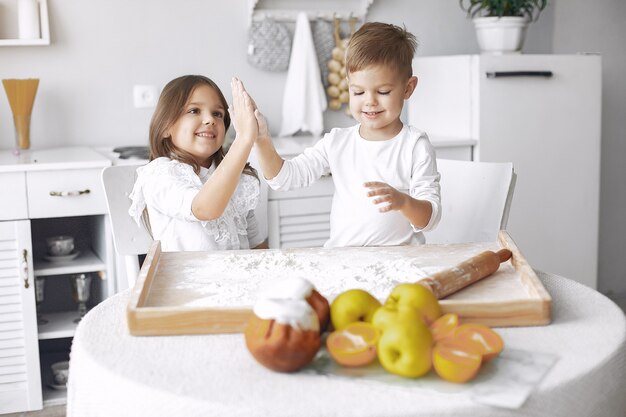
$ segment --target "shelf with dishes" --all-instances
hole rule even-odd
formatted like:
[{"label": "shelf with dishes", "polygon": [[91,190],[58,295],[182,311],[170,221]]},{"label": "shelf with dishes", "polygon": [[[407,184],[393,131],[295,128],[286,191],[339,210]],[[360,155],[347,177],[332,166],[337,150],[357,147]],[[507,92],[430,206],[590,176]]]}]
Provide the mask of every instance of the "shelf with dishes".
[{"label": "shelf with dishes", "polygon": [[43,255],[39,258],[34,260],[34,277],[43,276],[60,275],[87,272],[98,272],[106,270],[106,265],[90,248],[81,248],[73,251],[70,255],[58,256],[54,257],[50,255]]},{"label": "shelf with dishes", "polygon": [[[50,44],[50,35],[47,0],[37,0],[35,2],[37,7],[30,12],[34,15],[31,19],[25,19],[27,22],[31,20],[30,25],[39,25],[35,30],[39,33],[39,37],[34,37],[30,39],[0,39],[0,46],[44,46]],[[0,1],[0,6],[12,7],[12,3],[3,4]],[[17,9],[16,14],[20,13]],[[21,6],[18,3],[18,8]]]},{"label": "shelf with dishes", "polygon": [[50,406],[66,404],[67,398],[67,393],[66,382],[69,375],[68,368],[69,355],[71,347],[71,338],[56,340],[44,340],[39,342],[40,353],[40,366],[43,406]]}]

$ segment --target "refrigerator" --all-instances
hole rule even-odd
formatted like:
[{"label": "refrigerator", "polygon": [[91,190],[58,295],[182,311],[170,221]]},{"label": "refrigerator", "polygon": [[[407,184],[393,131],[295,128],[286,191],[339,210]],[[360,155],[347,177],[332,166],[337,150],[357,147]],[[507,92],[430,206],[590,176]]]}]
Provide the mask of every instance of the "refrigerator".
[{"label": "refrigerator", "polygon": [[592,288],[597,288],[601,123],[601,56],[594,54],[560,55],[483,55],[421,57],[414,60],[414,73],[418,78],[417,88],[407,103],[407,122],[429,133],[431,140],[470,139],[477,141],[471,153],[474,161],[512,162],[517,178],[507,229],[533,268],[571,278]]}]

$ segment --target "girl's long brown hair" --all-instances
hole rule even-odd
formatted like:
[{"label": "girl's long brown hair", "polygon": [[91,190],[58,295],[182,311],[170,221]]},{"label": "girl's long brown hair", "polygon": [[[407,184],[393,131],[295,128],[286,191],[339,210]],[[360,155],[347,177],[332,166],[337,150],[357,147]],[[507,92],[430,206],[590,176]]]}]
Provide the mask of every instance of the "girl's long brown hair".
[{"label": "girl's long brown hair", "polygon": [[[174,145],[170,136],[166,136],[167,131],[182,115],[188,100],[193,92],[198,86],[203,84],[208,86],[216,91],[224,108],[228,109],[228,104],[223,94],[217,85],[210,78],[200,75],[185,75],[170,81],[164,88],[160,96],[150,124],[149,135],[150,160],[163,156],[176,159],[192,166],[197,175],[200,171],[200,166],[195,160],[192,155]],[[218,151],[208,158],[206,162],[207,167],[214,163],[217,167],[225,156],[225,150],[221,146]],[[242,173],[258,178],[256,170],[246,163]],[[224,118],[225,134],[231,123],[229,111],[225,111]]]}]

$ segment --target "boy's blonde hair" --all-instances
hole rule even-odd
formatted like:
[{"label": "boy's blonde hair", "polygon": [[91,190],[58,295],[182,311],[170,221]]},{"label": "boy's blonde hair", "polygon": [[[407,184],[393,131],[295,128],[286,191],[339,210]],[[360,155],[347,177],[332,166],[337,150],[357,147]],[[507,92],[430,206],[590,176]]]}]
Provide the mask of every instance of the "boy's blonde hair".
[{"label": "boy's blonde hair", "polygon": [[346,50],[346,69],[348,73],[359,71],[373,65],[384,65],[397,70],[399,74],[409,78],[413,75],[412,70],[412,60],[418,44],[416,37],[405,29],[395,25],[378,22],[366,22],[351,37]]}]

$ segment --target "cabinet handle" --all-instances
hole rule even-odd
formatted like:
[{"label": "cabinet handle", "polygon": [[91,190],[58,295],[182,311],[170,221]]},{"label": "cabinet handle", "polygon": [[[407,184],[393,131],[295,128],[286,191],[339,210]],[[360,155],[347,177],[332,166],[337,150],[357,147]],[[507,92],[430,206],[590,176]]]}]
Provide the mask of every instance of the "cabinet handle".
[{"label": "cabinet handle", "polygon": [[29,283],[29,271],[28,256],[28,252],[25,248],[22,252],[22,259],[21,266],[23,275],[24,283],[24,288],[28,289],[30,284]]},{"label": "cabinet handle", "polygon": [[88,194],[90,193],[90,189],[84,189],[86,190],[66,191],[50,191],[49,194],[51,196],[63,197],[74,196],[79,196],[84,194]]},{"label": "cabinet handle", "polygon": [[519,77],[544,77],[548,78],[553,76],[553,71],[495,71],[493,72],[486,72],[486,77],[489,78]]}]

